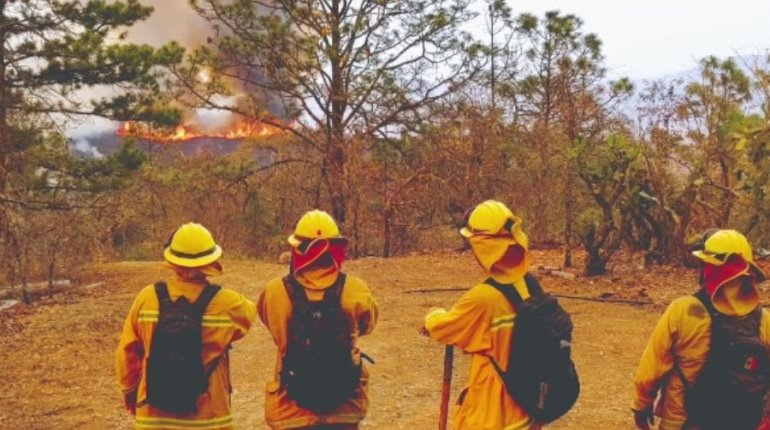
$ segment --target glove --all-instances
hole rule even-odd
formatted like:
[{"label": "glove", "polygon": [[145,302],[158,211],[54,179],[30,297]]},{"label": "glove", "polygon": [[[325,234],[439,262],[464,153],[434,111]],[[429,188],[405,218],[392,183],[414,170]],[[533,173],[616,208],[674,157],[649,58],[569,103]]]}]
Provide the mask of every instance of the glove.
[{"label": "glove", "polygon": [[125,409],[134,416],[136,413],[137,391],[132,391],[125,394],[124,399]]},{"label": "glove", "polygon": [[637,428],[641,430],[650,430],[654,424],[654,416],[653,411],[651,406],[640,411],[633,410],[634,416],[634,421]]},{"label": "glove", "polygon": [[[425,318],[426,323],[431,317],[436,315],[446,313],[444,309],[439,307],[431,308]],[[424,323],[418,330],[418,332],[421,336],[430,337],[430,335]]]}]

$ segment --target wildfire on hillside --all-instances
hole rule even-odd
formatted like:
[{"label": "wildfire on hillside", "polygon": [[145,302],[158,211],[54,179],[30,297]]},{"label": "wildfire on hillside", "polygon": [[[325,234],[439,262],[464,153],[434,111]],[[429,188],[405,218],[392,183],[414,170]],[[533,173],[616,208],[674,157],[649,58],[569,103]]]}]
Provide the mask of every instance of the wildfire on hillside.
[{"label": "wildfire on hillside", "polygon": [[116,130],[117,135],[125,137],[133,137],[145,140],[163,142],[181,142],[198,138],[217,138],[235,140],[272,136],[286,132],[278,127],[255,120],[242,120],[224,130],[215,132],[201,130],[193,124],[181,124],[172,129],[155,129],[145,123],[130,121],[125,122]]}]

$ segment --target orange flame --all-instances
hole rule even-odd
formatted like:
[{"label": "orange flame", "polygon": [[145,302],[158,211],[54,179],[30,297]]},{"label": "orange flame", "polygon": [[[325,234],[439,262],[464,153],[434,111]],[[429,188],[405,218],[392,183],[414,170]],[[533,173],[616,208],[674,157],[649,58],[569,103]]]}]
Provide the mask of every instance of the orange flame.
[{"label": "orange flame", "polygon": [[116,131],[117,135],[125,137],[135,137],[145,140],[167,142],[181,142],[197,138],[217,138],[233,140],[261,137],[265,137],[283,133],[286,131],[279,127],[255,120],[242,120],[227,130],[220,132],[205,132],[199,131],[193,124],[180,124],[170,131],[154,129],[147,124],[131,121],[124,122],[120,128]]}]

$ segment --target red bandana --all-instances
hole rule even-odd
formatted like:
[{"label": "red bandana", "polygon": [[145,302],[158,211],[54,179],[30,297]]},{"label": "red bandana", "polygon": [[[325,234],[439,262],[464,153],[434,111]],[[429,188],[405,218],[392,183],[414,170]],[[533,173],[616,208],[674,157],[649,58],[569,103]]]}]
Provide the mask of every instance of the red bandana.
[{"label": "red bandana", "polygon": [[303,241],[299,246],[292,249],[291,272],[295,273],[308,267],[316,262],[326,260],[324,257],[328,254],[334,267],[338,269],[341,267],[345,259],[345,254],[347,243],[347,239],[343,238],[334,238],[330,239],[316,239]]},{"label": "red bandana", "polygon": [[727,282],[740,276],[751,273],[751,277],[755,276],[750,270],[750,265],[739,254],[731,254],[722,265],[705,264],[703,268],[703,276],[704,286],[709,296],[713,296],[717,289]]}]

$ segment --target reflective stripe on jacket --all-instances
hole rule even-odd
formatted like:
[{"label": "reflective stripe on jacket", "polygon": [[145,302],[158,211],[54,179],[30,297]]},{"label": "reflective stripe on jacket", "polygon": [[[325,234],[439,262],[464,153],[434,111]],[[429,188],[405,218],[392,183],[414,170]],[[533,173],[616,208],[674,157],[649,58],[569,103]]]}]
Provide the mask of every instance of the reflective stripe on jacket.
[{"label": "reflective stripe on jacket", "polygon": [[[634,381],[635,388],[633,410],[644,410],[652,405],[660,387],[661,397],[654,413],[661,418],[659,430],[680,430],[687,418],[684,406],[684,386],[680,377],[674,366],[678,365],[686,379],[691,382],[696,381],[704,363],[710,346],[711,322],[706,309],[695,296],[686,296],[674,300],[667,308],[657,324],[643,353]],[[760,325],[760,339],[765,343],[770,345],[770,314],[763,309]]]},{"label": "reflective stripe on jacket", "polygon": [[[222,357],[209,378],[209,390],[198,398],[198,413],[181,416],[165,412],[143,403],[146,398],[146,386],[145,371],[152,343],[153,333],[158,320],[159,305],[153,285],[144,288],[136,298],[125,321],[116,355],[116,367],[119,385],[123,394],[137,390],[138,405],[135,424],[137,429],[183,429],[190,428],[211,430],[232,429],[232,418],[230,408],[230,397],[229,364],[225,352],[232,342],[243,337],[247,332],[256,318],[256,305],[236,292],[223,288],[214,297],[206,309],[202,324],[203,348],[202,355],[204,367],[209,365],[215,358]],[[182,295],[191,301],[195,301],[202,290],[202,285],[175,278],[167,280],[168,289],[171,299],[175,301]]]},{"label": "reflective stripe on jacket", "polygon": [[[503,381],[491,363],[489,357],[493,357],[503,369],[507,369],[513,327],[516,314],[512,306],[501,293],[491,286],[484,284],[480,284],[467,291],[449,312],[439,309],[431,311],[426,317],[425,326],[431,337],[443,343],[454,345],[471,354],[470,375],[463,400],[453,419],[453,430],[519,430],[536,428],[529,416],[511,397],[506,390]],[[523,280],[514,284],[522,297],[526,299],[529,295]]]},{"label": "reflective stripe on jacket", "polygon": [[[282,278],[277,278],[270,281],[261,295],[258,302],[259,316],[270,332],[277,346],[276,364],[273,380],[266,384],[265,417],[270,427],[276,429],[290,429],[306,427],[321,424],[354,424],[359,422],[365,417],[368,407],[367,387],[368,383],[368,372],[365,365],[362,372],[362,379],[354,397],[329,414],[321,416],[300,407],[288,397],[286,391],[280,384],[280,373],[282,358],[286,351],[289,339],[288,327],[291,314],[291,302],[286,292]],[[341,307],[349,319],[353,337],[354,359],[360,362],[360,352],[355,346],[358,337],[368,334],[373,330],[378,318],[378,309],[369,289],[364,281],[354,276],[348,275],[341,296]],[[322,299],[323,295],[320,291],[305,289],[311,301]]]}]

